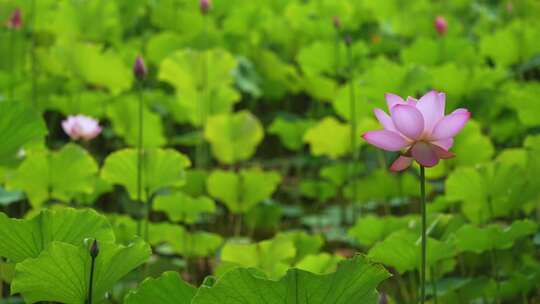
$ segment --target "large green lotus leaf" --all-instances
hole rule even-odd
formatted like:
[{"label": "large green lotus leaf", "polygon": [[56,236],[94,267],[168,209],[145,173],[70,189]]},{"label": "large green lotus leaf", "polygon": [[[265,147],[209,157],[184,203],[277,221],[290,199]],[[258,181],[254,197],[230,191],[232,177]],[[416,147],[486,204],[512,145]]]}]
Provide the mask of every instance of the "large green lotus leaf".
[{"label": "large green lotus leaf", "polygon": [[347,181],[353,179],[366,169],[364,163],[360,163],[353,167],[351,162],[335,162],[328,165],[321,168],[319,172],[320,177],[328,180],[332,182],[338,186],[343,185]]},{"label": "large green lotus leaf", "polygon": [[[68,1],[59,3],[58,8],[50,26],[51,30],[57,35],[62,37],[79,38],[90,41],[106,41],[116,42],[121,36],[123,28],[119,18],[119,11],[116,1],[98,0],[89,2],[83,1]],[[102,20],[97,24],[92,24],[96,20]]]},{"label": "large green lotus leaf", "polygon": [[146,304],[150,303],[171,304],[191,304],[191,300],[195,296],[197,289],[183,281],[178,272],[168,271],[157,278],[148,278],[144,280],[136,290],[131,291],[127,295],[124,302],[126,304]]},{"label": "large green lotus leaf", "polygon": [[497,249],[506,249],[511,247],[516,240],[536,233],[538,225],[534,222],[529,220],[517,220],[507,227],[503,227],[497,224],[493,224],[483,228],[472,225],[466,225],[461,227],[454,235],[457,249],[463,251],[467,251],[477,253],[479,254],[488,250]]},{"label": "large green lotus leaf", "polygon": [[185,185],[181,188],[182,192],[183,192],[194,197],[206,195],[206,181],[208,174],[208,172],[202,169],[191,169],[186,171],[186,181]]},{"label": "large green lotus leaf", "polygon": [[[296,57],[296,59],[300,65],[304,74],[309,75],[335,75],[340,73],[348,66],[347,51],[346,47],[340,43],[319,40],[301,48]],[[362,41],[357,41],[351,46],[351,50],[353,57],[353,61],[358,62],[358,57],[363,56],[367,53],[368,49]],[[321,60],[321,58],[325,58],[327,60]]]},{"label": "large green lotus leaf", "polygon": [[216,49],[199,52],[192,50],[184,50],[175,52],[164,59],[161,63],[158,78],[169,83],[175,87],[179,104],[188,111],[188,116],[192,124],[199,126],[204,123],[203,116],[208,117],[212,115],[231,112],[233,104],[238,101],[240,96],[232,86],[234,81],[233,72],[237,64],[235,58],[229,53],[220,49]]},{"label": "large green lotus leaf", "polygon": [[383,240],[388,236],[394,232],[402,229],[407,228],[412,218],[408,216],[404,217],[387,216],[383,217],[379,217],[372,215],[366,215],[358,219],[356,223],[347,233],[354,238],[360,245],[368,247],[372,246],[376,243]]},{"label": "large green lotus leaf", "polygon": [[275,53],[266,49],[262,49],[254,59],[255,66],[256,65],[262,77],[261,87],[264,93],[264,96],[274,100],[278,100],[288,93],[295,93],[301,90],[301,78],[298,72],[294,66],[285,62]]},{"label": "large green lotus leaf", "polygon": [[[44,251],[36,258],[28,259],[17,265],[14,279],[11,286],[12,294],[21,293],[26,302],[33,303],[40,301],[51,301],[69,304],[79,304],[86,303],[88,293],[91,259],[89,252],[90,244],[81,244],[77,246],[71,244],[59,242],[53,242],[48,249]],[[127,246],[122,246],[107,242],[99,242],[99,254],[95,261],[93,284],[93,303],[101,303],[107,291],[111,289],[117,281],[147,260],[151,254],[151,247],[141,240],[137,241]]]},{"label": "large green lotus leaf", "polygon": [[197,222],[201,214],[206,213],[215,213],[215,202],[208,197],[202,196],[195,198],[188,195],[182,192],[175,192],[171,194],[160,195],[155,198],[153,206],[154,210],[165,212],[170,220],[174,222],[181,222],[191,224]]},{"label": "large green lotus leaf", "polygon": [[98,239],[100,241],[113,241],[114,237],[112,229],[107,219],[92,209],[79,210],[70,208],[63,208],[55,210],[44,210],[34,217],[29,219],[12,219],[7,217],[4,213],[0,213],[0,256],[4,257],[13,262],[20,262],[28,258],[35,258],[54,241],[58,241],[71,244],[78,245],[86,238]]},{"label": "large green lotus leaf", "polygon": [[133,80],[132,72],[119,55],[111,49],[103,51],[103,47],[95,44],[74,42],[70,39],[58,41],[51,51],[57,61],[55,73],[69,77],[76,77],[90,84],[100,87],[106,87],[112,94],[117,94],[130,88]]},{"label": "large green lotus leaf", "polygon": [[299,230],[295,231],[279,232],[274,238],[285,238],[293,241],[296,251],[294,259],[296,261],[298,261],[306,257],[306,256],[315,254],[319,252],[324,244],[324,240],[321,235],[313,234],[309,234],[304,231]]},{"label": "large green lotus leaf", "polygon": [[164,245],[163,250],[168,253],[173,253],[181,255],[185,257],[205,257],[214,255],[223,242],[223,239],[220,235],[204,231],[188,232],[183,226],[166,223],[159,223],[150,225],[150,243],[153,245]]},{"label": "large green lotus leaf", "polygon": [[158,65],[162,60],[175,51],[179,49],[183,46],[184,42],[183,37],[173,32],[167,31],[163,31],[165,32],[160,32],[152,36],[148,41],[146,47],[146,51],[148,60]]},{"label": "large green lotus leaf", "polygon": [[338,263],[344,259],[343,257],[337,255],[333,255],[326,253],[320,253],[318,254],[308,255],[298,262],[295,266],[296,268],[317,274],[327,274],[336,271]]},{"label": "large green lotus leaf", "polygon": [[211,196],[220,200],[234,213],[244,213],[248,211],[254,206],[264,200],[270,198],[277,188],[281,180],[280,176],[277,172],[271,171],[266,172],[256,168],[242,169],[238,174],[230,171],[216,170],[212,172],[207,181],[207,187]]},{"label": "large green lotus leaf", "polygon": [[[415,196],[420,195],[417,177],[410,173],[404,173],[399,175],[393,174],[385,168],[374,171],[370,176],[364,176],[354,180],[351,180],[344,188],[344,194],[346,198],[353,199],[359,203],[366,203],[372,201],[378,201],[383,203],[394,197]],[[429,182],[426,186],[426,192],[431,194],[432,187]],[[356,193],[354,193],[354,186],[356,189]]]},{"label": "large green lotus leaf", "polygon": [[311,179],[305,178],[300,182],[299,187],[300,193],[305,197],[307,197],[321,203],[326,202],[333,197],[337,196],[338,190],[336,185],[328,181],[324,180]]},{"label": "large green lotus leaf", "polygon": [[509,214],[514,210],[521,208],[528,198],[526,174],[527,170],[517,164],[513,161],[507,161],[501,160],[478,167],[473,168],[467,167],[460,167],[451,173],[445,183],[446,193],[446,197],[451,201],[462,201],[462,211],[467,218],[474,223],[483,223],[492,218]]},{"label": "large green lotus leaf", "polygon": [[[420,235],[408,230],[400,230],[391,234],[384,240],[374,245],[369,251],[368,256],[375,261],[395,268],[400,273],[413,270],[420,267],[421,254],[420,245]],[[434,239],[428,237],[427,244],[427,256],[426,265],[430,267],[440,261],[453,258],[457,253],[455,246],[449,242],[444,242]]]},{"label": "large green lotus leaf", "polygon": [[470,76],[462,67],[452,62],[440,66],[434,67],[429,70],[431,74],[432,84],[434,88],[447,94],[448,98],[447,107],[452,106],[463,96],[467,93],[467,87]]},{"label": "large green lotus leaf", "polygon": [[310,150],[312,154],[318,156],[325,155],[333,158],[337,158],[344,155],[350,151],[350,135],[351,131],[349,126],[340,122],[333,117],[325,117],[316,125],[307,130],[304,135],[303,140],[310,145]]},{"label": "large green lotus leaf", "polygon": [[[516,33],[508,27],[502,28],[496,31],[492,34],[483,35],[480,44],[480,50],[481,54],[492,59],[497,65],[506,66],[518,62],[520,53],[520,45]],[[499,47],[503,45],[506,47]]]},{"label": "large green lotus leaf", "polygon": [[72,92],[50,96],[47,102],[47,109],[51,109],[56,110],[66,115],[72,115],[83,114],[91,117],[98,118],[104,117],[107,109],[107,104],[111,98],[108,93],[101,91],[90,91],[78,86],[75,87],[76,92]]},{"label": "large green lotus leaf", "polygon": [[305,92],[306,92],[315,99],[314,102],[321,102],[325,101],[330,100],[334,97],[338,89],[338,85],[335,80],[327,76],[311,75],[307,74],[302,79],[302,85]]},{"label": "large green lotus leaf", "polygon": [[68,202],[79,194],[89,194],[94,190],[96,177],[98,172],[98,167],[96,162],[88,152],[82,148],[74,144],[68,144],[58,151],[39,151],[30,153],[19,167],[7,181],[6,185],[8,189],[21,189],[26,193],[33,207],[40,207],[47,199],[57,199],[66,202]]},{"label": "large green lotus leaf", "polygon": [[28,143],[35,141],[41,140],[47,132],[45,124],[41,116],[37,113],[26,107],[22,103],[8,102],[0,102],[0,143],[0,165],[9,165],[16,162],[18,153],[21,148]]},{"label": "large green lotus leaf", "polygon": [[285,117],[277,116],[267,130],[269,134],[277,135],[282,143],[287,149],[294,150],[299,150],[303,145],[302,139],[307,129],[314,125],[314,121],[303,119],[289,119]]},{"label": "large green lotus leaf", "polygon": [[391,275],[381,266],[372,264],[363,257],[357,256],[349,260],[346,260],[340,263],[335,273],[323,275],[317,275],[304,271],[296,269],[289,270],[284,278],[278,281],[273,281],[254,275],[252,270],[240,268],[230,271],[217,281],[213,287],[201,287],[193,300],[192,304],[207,304],[219,302],[225,304],[279,304],[283,303],[298,304],[321,304],[331,303],[335,304],[356,303],[374,304],[378,302],[376,286]]},{"label": "large green lotus leaf", "polygon": [[[135,95],[127,95],[118,98],[111,102],[107,108],[107,116],[111,121],[114,132],[125,140],[128,145],[133,146],[137,146],[139,135],[139,97]],[[157,114],[148,110],[147,106],[143,104],[143,134],[142,139],[144,147],[156,147],[163,146],[166,140],[163,134],[163,127],[161,117]]]},{"label": "large green lotus leaf", "polygon": [[495,152],[495,149],[489,137],[483,134],[482,135],[481,127],[477,121],[470,120],[462,131],[455,138],[455,145],[451,149],[457,156],[449,161],[461,166],[471,166],[491,160],[491,159]]},{"label": "large green lotus leaf", "polygon": [[271,278],[278,278],[284,275],[287,270],[290,266],[290,263],[296,254],[296,249],[293,240],[283,235],[271,239],[252,244],[229,241],[223,247],[221,253],[221,260],[229,269],[232,265],[246,267],[253,267],[262,271]]},{"label": "large green lotus leaf", "polygon": [[[161,189],[169,187],[176,188],[182,186],[185,182],[185,169],[190,165],[190,161],[184,154],[172,149],[154,149],[143,150],[141,181],[143,192],[141,196],[144,201]],[[137,195],[137,149],[123,149],[109,155],[106,159],[100,175],[110,183],[124,186],[132,199],[136,199]]]},{"label": "large green lotus leaf", "polygon": [[540,126],[540,106],[537,100],[540,93],[540,84],[536,82],[524,83],[526,84],[512,83],[506,87],[506,93],[501,101],[510,105],[518,114],[519,120],[525,125],[531,127]]},{"label": "large green lotus leaf", "polygon": [[264,130],[259,121],[254,115],[246,111],[243,111],[232,114],[223,114],[210,117],[204,131],[204,137],[210,142],[213,155],[221,162],[227,164],[231,164],[241,160],[247,159],[255,153],[258,145],[262,140],[264,136]]}]

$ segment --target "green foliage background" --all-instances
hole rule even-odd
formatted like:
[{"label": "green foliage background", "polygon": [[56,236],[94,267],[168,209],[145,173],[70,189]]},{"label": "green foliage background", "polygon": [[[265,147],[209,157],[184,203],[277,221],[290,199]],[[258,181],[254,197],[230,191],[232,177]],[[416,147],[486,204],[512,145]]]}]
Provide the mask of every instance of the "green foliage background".
[{"label": "green foliage background", "polygon": [[[452,147],[456,157],[428,170],[428,293],[431,303],[540,303],[540,181],[540,2],[533,0],[262,0],[213,0],[209,13],[202,14],[197,0],[0,0],[0,20],[7,20],[14,9],[21,8],[23,25],[19,30],[0,28],[0,254],[0,278],[13,294],[2,289],[0,303],[37,302],[85,303],[88,291],[89,241],[97,238],[102,245],[93,299],[107,303],[148,303],[159,297],[159,303],[218,303],[214,300],[244,297],[243,303],[378,303],[377,290],[393,303],[415,303],[418,291],[419,240],[419,187],[416,166],[401,174],[390,173],[387,168],[397,155],[376,150],[360,139],[362,132],[378,128],[372,110],[376,107],[385,108],[384,93],[418,97],[432,88],[447,93],[447,111],[466,106],[473,116]],[[90,142],[74,142],[61,130],[61,120],[79,113],[98,119],[104,130],[100,136]],[[138,89],[142,88],[144,164],[142,176],[142,204],[137,198]],[[137,55],[142,55],[150,72],[143,82],[138,83],[131,69]],[[448,23],[447,33],[437,34],[433,20],[442,15]],[[146,208],[152,208],[148,223],[144,220]],[[297,299],[301,291],[309,300]],[[349,48],[343,41],[350,36]]]}]

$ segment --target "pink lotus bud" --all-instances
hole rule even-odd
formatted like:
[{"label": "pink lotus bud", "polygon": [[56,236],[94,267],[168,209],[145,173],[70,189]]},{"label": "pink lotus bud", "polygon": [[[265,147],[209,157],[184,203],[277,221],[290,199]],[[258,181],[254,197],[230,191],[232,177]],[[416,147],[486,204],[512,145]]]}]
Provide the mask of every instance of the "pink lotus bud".
[{"label": "pink lotus bud", "polygon": [[435,19],[434,24],[435,28],[439,35],[441,35],[441,36],[446,34],[448,26],[446,19],[442,16],[437,16]]},{"label": "pink lotus bud", "polygon": [[7,27],[13,29],[20,29],[22,26],[22,16],[20,8],[16,8],[11,14],[9,19],[7,23]]},{"label": "pink lotus bud", "polygon": [[206,15],[209,11],[211,7],[211,0],[200,0],[200,10],[203,15]]},{"label": "pink lotus bud", "polygon": [[341,20],[338,16],[334,16],[332,19],[334,27],[338,30],[340,29],[342,25]]},{"label": "pink lotus bud", "polygon": [[401,155],[391,166],[391,171],[402,171],[409,167],[414,159],[421,165],[425,167],[432,167],[438,164],[440,159],[446,159],[455,156],[449,150],[454,142],[454,138],[462,129],[471,116],[470,112],[462,107],[445,116],[445,93],[430,91],[418,100],[409,96],[406,101],[399,96],[392,94],[385,94],[390,116],[380,109],[375,109],[374,114],[384,129],[366,132],[362,137],[369,143],[381,149],[388,151],[402,151]]},{"label": "pink lotus bud", "polygon": [[87,116],[83,115],[78,115],[74,116],[68,116],[68,118],[62,122],[62,127],[65,133],[70,136],[71,139],[76,140],[81,139],[85,141],[89,141],[97,136],[101,133],[102,129],[97,120]]},{"label": "pink lotus bud", "polygon": [[144,61],[142,57],[141,56],[137,56],[133,68],[133,72],[136,78],[140,80],[144,79],[146,77],[147,73],[147,69]]}]

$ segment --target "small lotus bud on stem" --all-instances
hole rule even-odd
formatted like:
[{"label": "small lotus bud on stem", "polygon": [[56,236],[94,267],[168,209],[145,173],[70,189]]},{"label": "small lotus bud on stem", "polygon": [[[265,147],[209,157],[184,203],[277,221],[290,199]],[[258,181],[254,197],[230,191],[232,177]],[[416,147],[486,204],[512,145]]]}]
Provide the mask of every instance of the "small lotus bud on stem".
[{"label": "small lotus bud on stem", "polygon": [[145,78],[146,78],[147,73],[147,69],[144,61],[142,57],[141,56],[137,56],[133,68],[133,72],[135,76],[138,80],[142,80]]},{"label": "small lotus bud on stem", "polygon": [[90,256],[94,259],[98,256],[99,252],[99,248],[97,240],[94,240],[90,248]]},{"label": "small lotus bud on stem", "polygon": [[350,35],[346,35],[344,39],[344,41],[347,47],[350,47],[352,44],[352,37]]},{"label": "small lotus bud on stem", "polygon": [[336,30],[340,30],[342,26],[341,20],[338,16],[334,16],[332,19],[333,24]]},{"label": "small lotus bud on stem", "polygon": [[16,8],[11,14],[9,19],[7,23],[7,27],[13,29],[20,29],[22,26],[22,16],[20,8]]},{"label": "small lotus bud on stem", "polygon": [[211,0],[200,0],[200,10],[203,15],[206,15],[209,11],[211,7]]},{"label": "small lotus bud on stem", "polygon": [[448,27],[448,25],[446,19],[442,16],[438,16],[435,18],[434,25],[436,30],[440,36],[444,36],[446,34]]}]

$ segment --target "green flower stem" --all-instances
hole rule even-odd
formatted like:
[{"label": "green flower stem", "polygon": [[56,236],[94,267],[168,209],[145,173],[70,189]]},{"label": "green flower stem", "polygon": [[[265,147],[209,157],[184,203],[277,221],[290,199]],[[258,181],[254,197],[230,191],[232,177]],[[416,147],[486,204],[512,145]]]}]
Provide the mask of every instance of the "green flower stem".
[{"label": "green flower stem", "polygon": [[[350,43],[345,43],[347,49],[347,53],[349,78],[349,99],[350,103],[349,107],[351,128],[350,136],[351,158],[351,162],[349,178],[353,178],[353,175],[355,175],[357,170],[357,165],[359,156],[357,146],[357,121],[356,100],[356,96],[354,86],[354,78],[353,59],[351,45]],[[354,207],[357,201],[358,196],[357,192],[357,188],[353,183],[352,192],[352,201]]]},{"label": "green flower stem", "polygon": [[435,266],[432,266],[431,269],[431,276],[433,295],[433,303],[436,304],[438,303],[438,296],[436,279],[435,270]]},{"label": "green flower stem", "polygon": [[13,101],[14,97],[14,93],[15,73],[15,55],[14,50],[15,34],[15,30],[11,29],[10,33],[10,37],[9,56],[11,57],[9,63],[10,61],[10,74],[9,93],[9,97],[10,101]]},{"label": "green flower stem", "polygon": [[94,273],[96,256],[91,256],[91,264],[89,282],[88,291],[87,304],[92,304],[93,284]]},{"label": "green flower stem", "polygon": [[420,282],[421,286],[420,297],[420,303],[423,304],[425,303],[425,295],[426,261],[426,247],[427,243],[426,230],[427,222],[426,209],[425,186],[425,170],[424,166],[420,166],[420,187],[421,209],[422,225],[421,248],[421,265]]},{"label": "green flower stem", "polygon": [[[494,278],[496,284],[495,303],[499,304],[501,303],[500,294],[500,283],[497,270],[498,266],[498,258],[497,253],[495,247],[490,250],[491,261],[492,267],[492,272],[493,280]],[[494,212],[493,205],[490,197],[487,201],[489,212],[489,216],[491,220],[495,217]]]},{"label": "green flower stem", "polygon": [[30,49],[31,57],[31,72],[32,104],[35,107],[37,104],[37,84],[36,53],[35,29],[35,16],[37,12],[36,7],[36,0],[31,0],[31,7],[32,15],[30,23],[31,23],[31,51]]},{"label": "green flower stem", "polygon": [[[137,201],[143,204],[142,197],[142,180],[143,152],[143,128],[144,124],[143,115],[144,104],[143,87],[142,80],[138,82],[139,103],[138,116],[139,127],[138,131],[137,150]],[[141,218],[138,224],[138,234],[141,235],[142,225],[143,219]],[[148,206],[145,206],[146,209],[145,214],[147,218],[149,214]]]},{"label": "green flower stem", "polygon": [[199,168],[205,168],[208,164],[208,148],[204,140],[204,130],[207,120],[208,113],[211,112],[210,109],[208,89],[208,51],[209,47],[208,36],[208,18],[206,14],[203,17],[203,33],[204,43],[203,52],[201,56],[201,72],[202,74],[200,86],[200,102],[199,111],[201,127],[200,128],[200,138],[196,146],[196,160],[195,165]]}]

